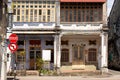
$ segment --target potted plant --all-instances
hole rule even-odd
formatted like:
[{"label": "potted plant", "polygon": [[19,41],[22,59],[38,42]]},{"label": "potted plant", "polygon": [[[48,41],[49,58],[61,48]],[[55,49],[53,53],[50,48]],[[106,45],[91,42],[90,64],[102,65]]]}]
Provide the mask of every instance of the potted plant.
[{"label": "potted plant", "polygon": [[37,70],[39,71],[39,75],[44,75],[40,72],[42,71],[43,63],[44,63],[42,59],[41,58],[37,58],[36,61]]},{"label": "potted plant", "polygon": [[25,66],[25,57],[26,53],[23,49],[23,51],[20,51],[19,54],[21,57],[21,62],[22,66],[21,71],[21,75],[26,75],[26,70],[24,64]]}]

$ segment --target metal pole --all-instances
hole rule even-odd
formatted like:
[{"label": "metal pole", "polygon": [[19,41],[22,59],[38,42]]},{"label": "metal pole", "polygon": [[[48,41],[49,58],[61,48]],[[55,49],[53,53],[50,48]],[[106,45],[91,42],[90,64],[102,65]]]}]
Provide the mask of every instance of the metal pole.
[{"label": "metal pole", "polygon": [[13,53],[14,59],[14,79],[12,80],[16,80],[16,58],[15,53]]}]

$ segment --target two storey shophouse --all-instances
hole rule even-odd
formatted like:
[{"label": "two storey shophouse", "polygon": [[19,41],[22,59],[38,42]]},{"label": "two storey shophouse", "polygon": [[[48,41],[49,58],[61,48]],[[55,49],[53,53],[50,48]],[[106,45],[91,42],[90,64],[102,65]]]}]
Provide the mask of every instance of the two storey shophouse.
[{"label": "two storey shophouse", "polygon": [[51,69],[58,68],[61,72],[69,72],[77,70],[89,71],[98,70],[96,69],[107,71],[107,57],[108,51],[107,53],[108,43],[108,36],[106,24],[107,15],[106,14],[106,0],[13,0],[14,9],[12,10],[14,11],[13,18],[13,25],[11,29],[11,32],[17,34],[19,37],[18,45],[19,47],[16,53],[17,70],[21,68],[21,61],[22,57],[18,54],[22,51],[26,52],[25,53],[25,57],[24,55],[25,63],[24,68],[28,70],[36,70],[36,61],[37,57],[41,57],[42,59],[43,50],[51,50],[50,70]]}]

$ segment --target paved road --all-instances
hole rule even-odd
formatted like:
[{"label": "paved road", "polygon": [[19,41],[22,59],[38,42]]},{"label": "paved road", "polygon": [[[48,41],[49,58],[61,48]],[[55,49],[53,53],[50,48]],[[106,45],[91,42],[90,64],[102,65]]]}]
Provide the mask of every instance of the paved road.
[{"label": "paved road", "polygon": [[[109,70],[110,75],[109,73],[109,75],[105,75],[93,76],[40,76],[42,77],[36,76],[30,76],[18,77],[17,75],[17,80],[120,80],[120,72],[111,70]],[[12,77],[7,80],[14,80],[12,78],[14,77]]]},{"label": "paved road", "polygon": [[[30,77],[26,76],[28,77],[17,77],[17,80],[89,80],[87,79],[92,80],[120,80],[120,77],[116,76],[112,77],[100,78],[92,78],[88,77],[74,76],[62,76],[54,77],[56,76],[48,77],[50,76],[46,77],[48,76],[44,77],[40,77],[36,76],[38,77],[34,76],[28,76]],[[10,80],[14,80],[12,79],[7,79]]]}]

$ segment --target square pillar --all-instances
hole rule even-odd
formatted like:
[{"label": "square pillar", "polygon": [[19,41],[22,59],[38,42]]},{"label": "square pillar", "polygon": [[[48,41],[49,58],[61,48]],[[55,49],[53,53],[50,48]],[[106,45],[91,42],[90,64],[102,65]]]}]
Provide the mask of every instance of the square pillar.
[{"label": "square pillar", "polygon": [[55,4],[56,6],[55,11],[55,15],[56,27],[59,27],[60,25],[60,0],[55,0]]},{"label": "square pillar", "polygon": [[54,38],[54,67],[56,68],[60,68],[61,64],[61,36],[59,35],[55,35]]},{"label": "square pillar", "polygon": [[102,33],[101,36],[101,71],[104,72],[108,72],[108,33]]},{"label": "square pillar", "polygon": [[24,47],[25,46],[26,58],[26,69],[30,69],[30,65],[28,64],[30,64],[29,53],[29,38],[28,40],[26,36],[25,41],[24,45],[25,43]]},{"label": "square pillar", "polygon": [[103,19],[102,17],[103,20],[103,24],[107,24],[107,2],[103,3],[103,7],[102,5],[103,9],[103,12],[102,10],[103,16],[102,15]]}]

